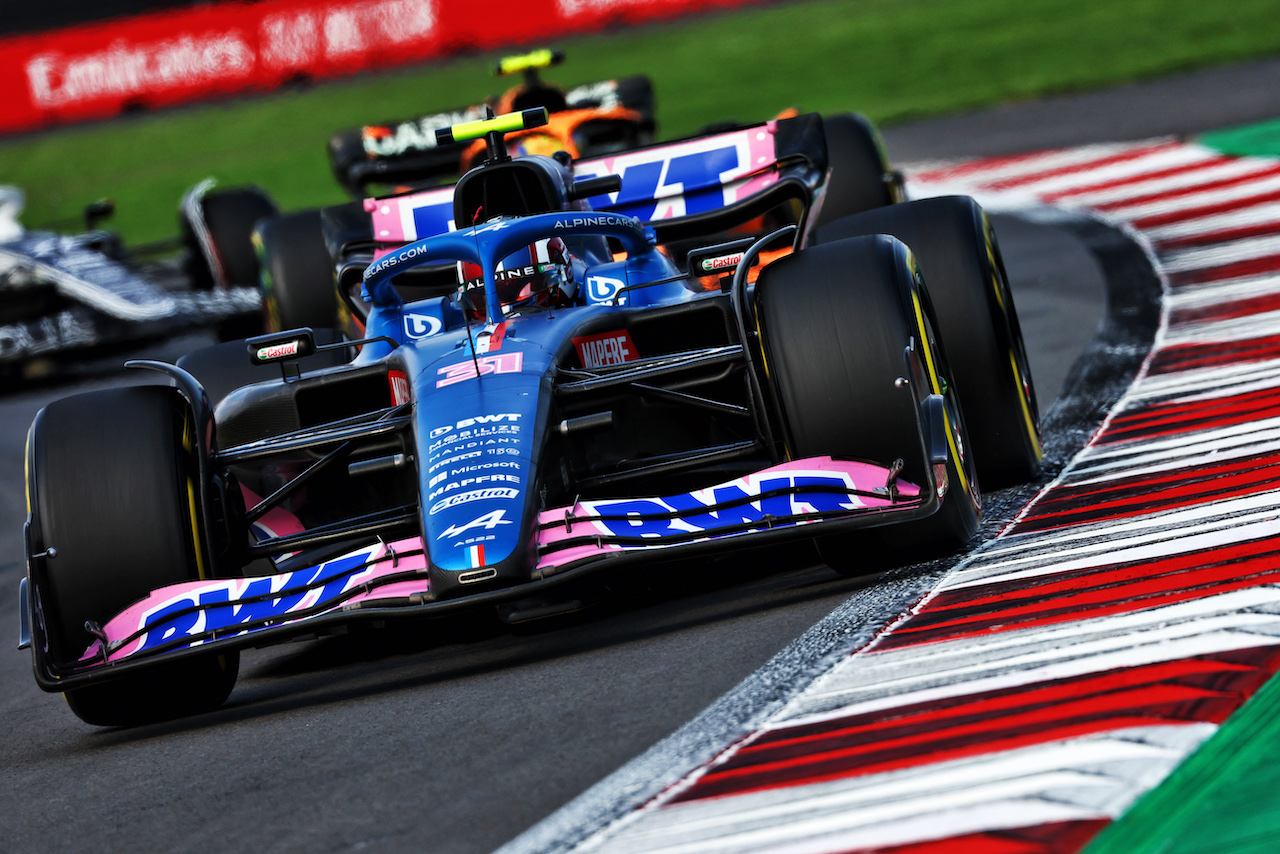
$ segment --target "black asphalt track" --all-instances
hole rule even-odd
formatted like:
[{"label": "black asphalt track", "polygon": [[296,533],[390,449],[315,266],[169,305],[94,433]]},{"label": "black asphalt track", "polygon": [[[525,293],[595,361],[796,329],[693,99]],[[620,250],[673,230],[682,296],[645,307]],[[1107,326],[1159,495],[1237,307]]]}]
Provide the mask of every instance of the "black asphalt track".
[{"label": "black asphalt track", "polygon": [[[662,573],[634,586],[626,604],[603,609],[580,622],[536,633],[516,632],[487,621],[416,626],[248,652],[230,702],[217,713],[133,730],[98,730],[80,723],[59,699],[36,689],[27,653],[0,653],[0,851],[489,851],[516,836],[686,722],[850,596],[877,598],[877,579],[847,580],[797,554],[773,554]],[[1203,90],[1206,127],[1280,115],[1280,87],[1271,87],[1273,103],[1223,118],[1220,92],[1241,90],[1254,72],[1240,66],[1213,91],[1178,80],[1096,96],[1109,104],[1093,138],[1067,106],[1021,105],[984,115],[890,130],[889,152],[898,161],[1151,135],[1170,98],[1177,96],[1184,119],[1198,110],[1185,93]],[[1043,404],[1051,398],[1102,315],[1100,268],[1071,232],[997,218]],[[22,450],[27,425],[40,406],[56,396],[122,379],[113,372],[0,397],[0,639],[17,640],[17,583],[21,574]],[[188,338],[152,354],[172,358],[199,341]],[[1262,63],[1255,73],[1273,80],[1277,63]],[[1035,123],[1026,146],[1008,143]]]}]

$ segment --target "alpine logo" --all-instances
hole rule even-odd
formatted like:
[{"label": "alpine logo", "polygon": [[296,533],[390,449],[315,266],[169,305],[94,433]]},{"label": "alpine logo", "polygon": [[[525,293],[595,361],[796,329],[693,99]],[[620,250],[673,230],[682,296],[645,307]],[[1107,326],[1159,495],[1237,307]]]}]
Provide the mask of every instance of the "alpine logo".
[{"label": "alpine logo", "polygon": [[504,520],[505,510],[495,510],[460,526],[452,525],[447,528],[441,534],[437,535],[437,539],[456,538],[471,530],[481,528],[488,530],[493,530],[499,526],[513,524],[510,520]]},{"label": "alpine logo", "polygon": [[582,337],[577,337],[572,339],[583,367],[590,368],[617,365],[636,360],[639,356],[628,331],[620,330]]}]

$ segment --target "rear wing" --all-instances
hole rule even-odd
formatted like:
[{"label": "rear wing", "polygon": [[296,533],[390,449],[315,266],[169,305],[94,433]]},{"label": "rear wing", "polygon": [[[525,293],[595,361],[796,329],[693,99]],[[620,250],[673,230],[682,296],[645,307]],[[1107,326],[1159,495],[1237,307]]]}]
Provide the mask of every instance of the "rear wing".
[{"label": "rear wing", "polygon": [[[336,133],[330,138],[328,147],[331,166],[338,182],[355,196],[362,196],[371,184],[418,184],[458,177],[463,155],[471,143],[437,144],[435,134],[437,129],[484,119],[495,100],[490,99],[484,103],[454,110],[435,113],[413,119],[370,125]],[[551,111],[596,109],[605,110],[622,107],[639,112],[651,128],[654,122],[654,102],[651,83],[647,77],[638,76],[619,80],[608,80],[580,85],[564,92],[564,105],[554,104]],[[536,93],[530,96],[539,101]]]},{"label": "rear wing", "polygon": [[[820,115],[807,114],[721,133],[652,146],[611,156],[579,160],[574,165],[575,177],[581,179],[616,174],[623,178],[620,192],[590,198],[592,208],[636,217],[655,228],[660,243],[720,233],[760,215],[786,201],[796,200],[806,212],[827,171],[827,151]],[[454,229],[453,187],[443,187],[395,197],[365,199],[363,208],[372,216],[373,239],[384,248],[418,240]]]}]

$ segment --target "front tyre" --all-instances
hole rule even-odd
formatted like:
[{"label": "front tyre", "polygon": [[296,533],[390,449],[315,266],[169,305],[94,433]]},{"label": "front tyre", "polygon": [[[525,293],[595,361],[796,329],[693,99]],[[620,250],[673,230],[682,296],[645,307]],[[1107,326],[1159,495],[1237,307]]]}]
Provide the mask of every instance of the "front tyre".
[{"label": "front tyre", "polygon": [[[91,392],[52,402],[37,415],[28,437],[28,487],[34,552],[56,547],[57,559],[41,559],[33,568],[33,581],[41,587],[51,651],[57,661],[78,660],[94,639],[85,628],[86,620],[101,625],[156,588],[201,578],[207,561],[197,528],[199,514],[190,422],[185,402],[173,388],[140,386]],[[237,676],[238,653],[190,658],[165,667],[67,691],[64,696],[75,714],[88,723],[107,726],[132,725],[215,709],[227,699]]]},{"label": "front tyre", "polygon": [[965,195],[912,201],[842,219],[820,229],[815,236],[819,243],[873,233],[891,234],[908,245],[917,258],[937,315],[938,328],[953,369],[966,419],[973,434],[973,453],[987,488],[1024,483],[1037,477],[1043,456],[1038,408],[1017,314],[994,231],[982,207]]},{"label": "front tyre", "polygon": [[818,548],[831,567],[848,574],[862,574],[887,562],[908,562],[961,548],[976,534],[980,515],[980,500],[975,470],[966,453],[967,435],[943,354],[932,330],[927,299],[910,252],[901,242],[887,236],[867,236],[811,247],[767,266],[761,273],[755,293],[765,367],[776,397],[787,453],[793,459],[824,455],[867,460],[888,467],[896,458],[905,461],[901,477],[923,487],[936,473],[923,457],[918,413],[920,398],[897,380],[912,373],[905,352],[911,346],[919,373],[914,382],[920,395],[941,394],[946,402],[949,453],[946,468],[947,492],[938,511],[927,519],[854,533],[818,537]]}]

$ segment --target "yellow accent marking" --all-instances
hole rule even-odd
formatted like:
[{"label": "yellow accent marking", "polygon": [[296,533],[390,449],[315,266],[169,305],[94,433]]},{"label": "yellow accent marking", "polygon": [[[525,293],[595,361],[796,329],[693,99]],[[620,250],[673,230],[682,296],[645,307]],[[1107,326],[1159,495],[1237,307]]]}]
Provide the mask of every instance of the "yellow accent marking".
[{"label": "yellow accent marking", "polygon": [[1038,461],[1043,459],[1043,450],[1037,430],[1030,412],[1027,397],[1024,391],[1025,385],[1013,353],[1010,351],[1009,356],[1018,392],[1018,397],[1023,417]]},{"label": "yellow accent marking", "polygon": [[[762,342],[759,349],[761,356],[761,362],[764,368],[767,380],[771,378],[767,358],[763,344],[764,339],[760,324],[759,314],[757,313],[755,319],[755,325],[757,336],[757,341]],[[782,443],[785,456],[787,461],[793,461],[794,459],[789,448],[784,434]],[[747,346],[747,342],[743,342],[743,347]],[[767,417],[767,413],[762,413],[763,417]]]},{"label": "yellow accent marking", "polygon": [[1002,311],[1007,311],[1000,286],[998,275],[998,268],[995,257],[994,242],[994,233],[984,210],[982,214],[982,223],[984,234],[985,246],[992,276],[992,285],[995,292],[997,301]]},{"label": "yellow accent marking", "polygon": [[509,75],[533,68],[543,68],[550,67],[554,61],[554,52],[549,49],[540,49],[524,55],[503,58],[499,61],[497,70],[500,75]]},{"label": "yellow accent marking", "polygon": [[[205,580],[209,577],[205,565],[200,531],[199,518],[195,489],[195,482],[190,476],[186,480],[188,503],[188,509],[197,567],[197,572],[199,580]],[[182,441],[183,450],[190,455],[195,453],[195,439],[193,425],[190,420],[184,417]]]},{"label": "yellow accent marking", "polygon": [[[509,113],[489,119],[470,122],[455,125],[451,128],[454,142],[458,142],[481,138],[492,132],[508,133],[521,130],[539,125],[526,125],[523,113]],[[547,114],[544,107],[542,124],[546,123]]]},{"label": "yellow accent marking", "polygon": [[26,486],[26,507],[28,518],[31,513],[31,476],[30,463],[32,432],[29,428],[24,449],[24,482]]},{"label": "yellow accent marking", "polygon": [[[913,288],[912,297],[921,344],[921,349],[925,356],[926,367],[933,394],[942,394],[941,386],[933,360],[931,348],[926,331],[926,327],[918,292]],[[949,416],[945,421],[948,446],[951,457],[955,462],[962,488],[968,495],[973,492],[964,471],[958,445]]]},{"label": "yellow accent marking", "polygon": [[201,540],[199,532],[199,523],[195,492],[195,484],[191,478],[187,478],[188,503],[197,567],[197,572],[199,580],[206,580],[208,575],[205,565]]}]

